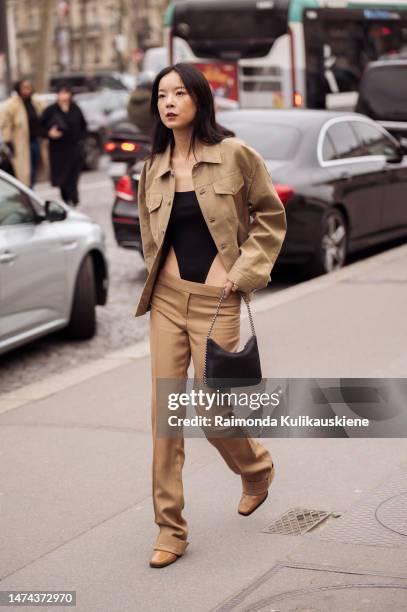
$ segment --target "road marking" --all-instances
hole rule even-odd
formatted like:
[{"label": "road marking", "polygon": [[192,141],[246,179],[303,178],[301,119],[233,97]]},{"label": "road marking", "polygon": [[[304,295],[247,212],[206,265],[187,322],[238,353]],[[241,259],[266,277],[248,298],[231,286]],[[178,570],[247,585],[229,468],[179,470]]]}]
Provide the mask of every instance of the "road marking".
[{"label": "road marking", "polygon": [[[0,395],[0,415],[31,402],[43,399],[103,373],[142,358],[147,357],[150,353],[148,339],[122,349],[110,353],[100,359],[83,364],[63,373],[51,376],[42,381],[28,385],[18,390]],[[355,262],[338,271],[306,281],[300,284],[269,295],[254,296],[252,307],[254,312],[263,312],[332,286],[361,274],[371,271],[383,265],[407,256],[407,244],[405,244],[362,261]],[[247,312],[241,315],[242,320],[248,317]]]}]

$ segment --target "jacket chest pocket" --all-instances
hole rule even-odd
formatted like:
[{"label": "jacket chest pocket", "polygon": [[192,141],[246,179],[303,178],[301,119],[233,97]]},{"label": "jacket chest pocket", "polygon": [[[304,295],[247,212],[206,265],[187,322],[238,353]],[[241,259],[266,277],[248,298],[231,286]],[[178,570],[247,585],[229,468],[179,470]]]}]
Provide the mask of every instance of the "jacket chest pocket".
[{"label": "jacket chest pocket", "polygon": [[213,216],[217,221],[217,226],[221,234],[229,240],[225,232],[228,228],[230,238],[233,243],[238,241],[239,225],[239,221],[244,219],[245,200],[244,179],[240,172],[237,172],[219,179],[213,183]]},{"label": "jacket chest pocket", "polygon": [[238,212],[243,200],[243,192],[244,180],[241,173],[237,172],[219,179],[213,183],[213,189],[215,193],[214,198],[214,210],[218,216],[220,213],[225,220],[230,217],[238,218]]},{"label": "jacket chest pocket", "polygon": [[158,193],[147,194],[146,203],[149,214],[150,226],[151,232],[156,242],[158,241],[160,226],[160,213],[163,197],[163,195]]}]

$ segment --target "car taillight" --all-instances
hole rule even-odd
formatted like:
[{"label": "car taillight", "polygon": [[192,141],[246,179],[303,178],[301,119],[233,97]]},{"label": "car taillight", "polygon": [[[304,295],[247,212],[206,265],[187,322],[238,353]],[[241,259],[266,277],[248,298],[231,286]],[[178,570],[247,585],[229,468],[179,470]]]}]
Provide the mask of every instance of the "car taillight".
[{"label": "car taillight", "polygon": [[121,150],[127,152],[132,152],[139,151],[141,147],[139,144],[134,143],[124,141],[126,142],[121,143],[120,146]]},{"label": "car taillight", "polygon": [[134,198],[134,193],[133,191],[131,177],[127,175],[123,175],[118,181],[116,185],[115,192],[117,197],[124,200],[128,201],[132,201]]},{"label": "car taillight", "polygon": [[107,153],[110,153],[115,150],[116,146],[115,142],[109,141],[105,143],[104,148]]},{"label": "car taillight", "polygon": [[286,204],[288,200],[292,197],[294,193],[294,189],[288,185],[276,183],[274,185],[276,189],[278,195],[283,204]]}]

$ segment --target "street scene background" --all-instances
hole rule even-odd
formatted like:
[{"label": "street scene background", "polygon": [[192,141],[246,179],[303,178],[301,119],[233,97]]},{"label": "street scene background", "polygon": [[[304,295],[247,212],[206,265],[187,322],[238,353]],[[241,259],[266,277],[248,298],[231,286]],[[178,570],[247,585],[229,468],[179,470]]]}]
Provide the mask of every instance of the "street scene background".
[{"label": "street scene background", "polygon": [[[363,0],[254,2],[131,0],[0,0],[0,449],[2,472],[0,487],[0,590],[76,590],[76,609],[82,612],[256,610],[331,612],[404,612],[407,606],[407,445],[403,437],[373,438],[345,430],[331,437],[262,438],[276,465],[276,476],[265,504],[248,519],[237,514],[241,480],[226,467],[205,439],[186,439],[185,485],[186,515],[191,528],[191,544],[186,554],[168,569],[150,569],[148,559],[156,533],[151,492],[151,370],[149,346],[149,316],[133,317],[147,274],[140,237],[137,198],[142,161],[150,149],[153,124],[149,108],[152,84],[160,69],[176,61],[193,62],[209,80],[219,121],[260,152],[287,214],[287,236],[268,286],[255,292],[252,301],[263,371],[269,377],[335,380],[407,378],[407,4]],[[78,108],[77,126],[58,120],[58,104],[71,108],[72,100]],[[249,321],[242,307],[241,347],[249,334]],[[60,158],[73,173],[62,178],[55,165]],[[379,429],[381,415],[371,412],[371,420]],[[50,124],[41,113],[53,107]],[[65,137],[60,150],[52,144]]]}]

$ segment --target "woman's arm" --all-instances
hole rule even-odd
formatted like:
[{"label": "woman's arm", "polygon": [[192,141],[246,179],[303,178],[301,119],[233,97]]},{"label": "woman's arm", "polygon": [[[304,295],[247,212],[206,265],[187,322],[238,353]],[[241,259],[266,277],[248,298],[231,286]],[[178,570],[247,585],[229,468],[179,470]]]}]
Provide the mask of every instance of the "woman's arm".
[{"label": "woman's arm", "polygon": [[240,291],[247,293],[265,287],[271,279],[270,274],[283,244],[287,228],[286,215],[284,207],[276,191],[264,161],[259,154],[252,174],[247,203],[252,205],[252,211],[256,215],[250,225],[248,237],[240,247],[240,255],[228,273],[228,279],[237,284]]}]

